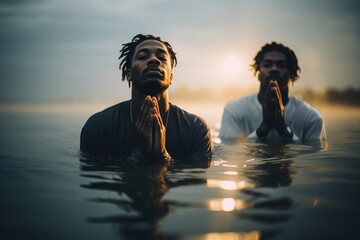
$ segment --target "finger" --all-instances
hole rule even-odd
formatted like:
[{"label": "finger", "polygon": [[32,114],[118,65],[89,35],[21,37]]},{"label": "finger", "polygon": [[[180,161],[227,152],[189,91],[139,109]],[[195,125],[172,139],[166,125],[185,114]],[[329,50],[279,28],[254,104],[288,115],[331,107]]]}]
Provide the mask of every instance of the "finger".
[{"label": "finger", "polygon": [[165,147],[165,142],[164,138],[166,138],[164,128],[162,124],[161,126],[160,120],[161,122],[161,117],[158,115],[153,115],[154,117],[154,126],[155,132],[154,130],[153,146],[153,150],[155,154],[159,155],[162,153],[162,149],[166,148]]},{"label": "finger", "polygon": [[275,82],[274,86],[275,90],[273,91],[276,93],[274,93],[277,100],[277,104],[280,105],[282,105],[282,96],[279,86],[277,82]]},{"label": "finger", "polygon": [[269,92],[270,98],[277,97],[278,95],[279,88],[277,82],[273,80],[271,80],[268,86],[268,90]]},{"label": "finger", "polygon": [[146,118],[150,108],[149,103],[149,96],[147,96],[144,101],[140,109],[138,117],[136,122],[136,126],[137,128],[144,124]]},{"label": "finger", "polygon": [[164,126],[162,120],[161,115],[158,113],[156,108],[153,108],[154,115],[153,113],[154,120],[154,124],[156,128],[156,130],[159,130],[163,128]]},{"label": "finger", "polygon": [[138,123],[137,128],[138,132],[143,136],[147,135],[148,131],[149,127],[150,129],[151,123],[150,114],[147,114],[143,120],[143,121]]},{"label": "finger", "polygon": [[268,85],[267,86],[264,96],[264,102],[267,103],[271,101],[271,97],[273,96],[272,87],[273,89],[274,81],[272,80],[270,80]]},{"label": "finger", "polygon": [[161,115],[158,108],[155,107],[151,109],[153,109],[153,114],[155,114],[158,118],[160,128],[161,127],[163,127],[163,123]]},{"label": "finger", "polygon": [[154,105],[152,105],[155,110],[156,110],[155,113],[156,114],[159,116],[161,124],[163,124],[160,112],[160,109],[158,104],[158,100],[154,97],[152,97],[152,104]]},{"label": "finger", "polygon": [[143,135],[147,135],[151,134],[152,123],[151,110],[149,108],[147,112],[144,112],[143,118],[141,122],[139,122],[138,127],[138,131]]},{"label": "finger", "polygon": [[154,97],[151,98],[152,103],[152,107],[154,107],[158,109],[159,110],[158,100]]},{"label": "finger", "polygon": [[278,87],[278,85],[276,81],[271,81],[271,84],[268,86],[270,86],[270,90],[273,97],[275,93],[276,95],[276,91]]}]

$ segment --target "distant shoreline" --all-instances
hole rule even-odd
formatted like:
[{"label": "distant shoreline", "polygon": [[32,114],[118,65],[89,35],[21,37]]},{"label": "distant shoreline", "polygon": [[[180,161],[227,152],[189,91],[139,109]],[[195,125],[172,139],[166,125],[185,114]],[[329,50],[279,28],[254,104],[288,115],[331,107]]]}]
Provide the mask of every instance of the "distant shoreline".
[{"label": "distant shoreline", "polygon": [[[100,100],[95,99],[73,100],[37,102],[18,102],[0,103],[0,112],[42,112],[65,113],[88,113],[100,111],[108,107],[128,99],[118,97],[120,98],[111,98]],[[217,91],[209,88],[205,88],[197,90],[191,90],[184,87],[170,91],[170,102],[177,104],[191,107],[191,104],[207,106],[211,108],[211,105],[217,108],[223,107],[228,101],[257,92],[256,90],[242,89],[237,86],[227,86],[226,88],[217,90]],[[295,96],[300,98],[319,109],[338,109],[338,111],[342,111],[342,109],[346,109],[357,112],[360,108],[360,89],[349,88],[342,90],[328,88],[323,93],[315,92],[310,89],[300,90],[291,89],[290,96]]]},{"label": "distant shoreline", "polygon": [[[350,87],[345,89],[341,90],[340,89],[328,88],[321,92],[314,91],[310,89],[296,90],[298,89],[290,89],[290,95],[298,97],[309,103],[313,105],[321,105],[334,104],[343,106],[347,106],[360,107],[360,89]],[[222,102],[226,103],[230,100],[257,92],[257,89],[243,89],[237,86],[228,86],[224,88],[216,91],[210,88],[206,88],[199,90],[191,90],[187,88],[181,88],[173,91],[170,95],[172,100],[173,99],[184,101],[209,102]]]}]

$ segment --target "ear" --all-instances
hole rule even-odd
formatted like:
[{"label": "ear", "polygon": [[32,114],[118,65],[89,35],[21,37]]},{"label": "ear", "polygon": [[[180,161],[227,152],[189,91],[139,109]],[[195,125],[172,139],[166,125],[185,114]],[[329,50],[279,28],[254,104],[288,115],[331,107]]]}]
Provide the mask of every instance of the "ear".
[{"label": "ear", "polygon": [[129,83],[132,79],[131,69],[127,69],[129,70],[126,70],[126,78]]}]

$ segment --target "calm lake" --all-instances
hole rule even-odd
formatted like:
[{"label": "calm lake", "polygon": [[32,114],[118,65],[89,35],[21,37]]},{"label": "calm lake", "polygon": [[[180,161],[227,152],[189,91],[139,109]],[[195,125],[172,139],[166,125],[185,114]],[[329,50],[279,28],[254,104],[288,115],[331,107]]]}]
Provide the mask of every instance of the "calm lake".
[{"label": "calm lake", "polygon": [[51,106],[34,108],[20,107],[16,111],[2,107],[0,114],[0,239],[62,239],[202,239],[206,240],[259,239],[360,239],[360,110],[324,107],[319,109],[325,118],[329,146],[322,150],[314,147],[297,144],[269,144],[241,143],[234,145],[224,145],[216,138],[223,106],[216,106],[196,104],[179,104],[173,103],[203,117],[211,127],[216,148],[211,167],[179,164],[169,167],[150,164],[131,164],[125,165],[90,162],[79,158],[79,136],[81,128],[90,115],[106,106]]}]

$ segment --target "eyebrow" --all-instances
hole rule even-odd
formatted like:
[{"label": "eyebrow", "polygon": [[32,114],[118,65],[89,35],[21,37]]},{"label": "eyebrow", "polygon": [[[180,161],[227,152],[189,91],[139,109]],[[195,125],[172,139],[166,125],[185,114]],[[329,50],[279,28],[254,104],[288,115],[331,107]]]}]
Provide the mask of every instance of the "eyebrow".
[{"label": "eyebrow", "polygon": [[282,59],[279,60],[265,59],[261,61],[266,62],[286,62],[286,60]]},{"label": "eyebrow", "polygon": [[[156,50],[156,54],[168,54],[166,53],[168,52],[163,49],[159,48],[157,49]],[[147,48],[142,48],[144,49],[139,49],[136,54],[143,52],[145,53],[149,53],[151,51]]]}]

